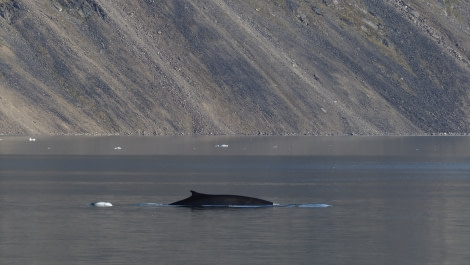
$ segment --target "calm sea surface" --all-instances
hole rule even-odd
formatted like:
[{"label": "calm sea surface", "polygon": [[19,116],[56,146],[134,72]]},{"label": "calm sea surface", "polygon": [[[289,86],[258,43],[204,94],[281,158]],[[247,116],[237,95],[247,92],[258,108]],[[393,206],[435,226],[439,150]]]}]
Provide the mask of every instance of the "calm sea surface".
[{"label": "calm sea surface", "polygon": [[[373,264],[470,264],[470,137],[39,137],[33,138],[0,136],[0,259],[0,264],[42,264],[46,265],[89,264],[340,264],[358,265]],[[326,204],[332,207],[289,207],[196,209],[164,206],[168,203],[190,196],[189,190],[218,194],[237,194],[258,197],[283,205],[312,206]],[[110,201],[115,206],[108,208],[90,207],[89,202]]]}]

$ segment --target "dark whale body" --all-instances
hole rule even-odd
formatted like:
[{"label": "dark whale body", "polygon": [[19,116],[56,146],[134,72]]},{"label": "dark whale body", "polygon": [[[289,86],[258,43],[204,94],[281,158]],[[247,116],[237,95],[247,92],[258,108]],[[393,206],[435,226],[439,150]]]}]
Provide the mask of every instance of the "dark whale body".
[{"label": "dark whale body", "polygon": [[191,190],[192,195],[185,199],[171,203],[170,205],[192,207],[217,206],[258,206],[273,205],[273,202],[251,197],[236,195],[215,195],[199,193]]}]

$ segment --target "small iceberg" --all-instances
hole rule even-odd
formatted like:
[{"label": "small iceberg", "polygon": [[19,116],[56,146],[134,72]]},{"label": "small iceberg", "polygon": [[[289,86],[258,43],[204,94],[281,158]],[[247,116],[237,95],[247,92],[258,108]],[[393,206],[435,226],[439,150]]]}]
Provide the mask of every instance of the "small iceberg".
[{"label": "small iceberg", "polygon": [[100,207],[111,207],[113,206],[112,203],[108,202],[92,202],[94,203],[90,203],[89,206]]}]

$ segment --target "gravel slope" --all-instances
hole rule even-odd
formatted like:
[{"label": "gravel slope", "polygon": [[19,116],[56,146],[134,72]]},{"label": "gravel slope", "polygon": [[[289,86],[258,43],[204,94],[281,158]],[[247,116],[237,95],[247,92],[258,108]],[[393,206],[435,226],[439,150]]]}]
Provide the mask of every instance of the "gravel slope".
[{"label": "gravel slope", "polygon": [[387,0],[383,1],[297,0],[245,1],[201,0],[194,1],[54,0],[0,0],[0,134],[87,134],[166,135],[233,134],[246,135],[332,135],[355,134],[363,135],[447,133],[466,134],[470,128],[470,4],[466,1]]}]

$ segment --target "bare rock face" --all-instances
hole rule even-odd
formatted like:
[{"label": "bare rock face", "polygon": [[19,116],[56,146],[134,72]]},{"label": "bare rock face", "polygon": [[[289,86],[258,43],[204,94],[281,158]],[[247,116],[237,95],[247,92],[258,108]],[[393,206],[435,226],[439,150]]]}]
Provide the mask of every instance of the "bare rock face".
[{"label": "bare rock face", "polygon": [[0,17],[5,20],[8,24],[11,24],[13,19],[14,19],[16,12],[19,7],[17,2],[15,1],[2,1],[4,2],[0,2]]},{"label": "bare rock face", "polygon": [[464,134],[470,131],[470,4],[466,1],[407,1],[397,0],[375,1],[297,0],[269,1],[223,1],[217,0],[177,1],[27,0],[0,0],[0,134],[113,134],[146,135],[236,134],[287,135],[334,135],[353,134],[366,135],[448,133]]}]

